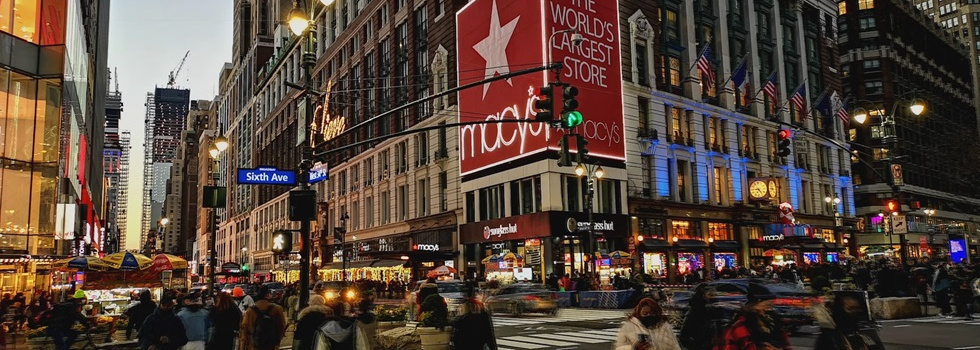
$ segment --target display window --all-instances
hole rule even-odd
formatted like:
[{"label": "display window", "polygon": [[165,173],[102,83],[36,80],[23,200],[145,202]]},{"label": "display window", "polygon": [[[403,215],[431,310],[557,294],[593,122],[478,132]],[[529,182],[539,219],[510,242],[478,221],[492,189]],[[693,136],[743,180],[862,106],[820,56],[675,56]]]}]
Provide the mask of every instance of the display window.
[{"label": "display window", "polygon": [[648,252],[643,254],[643,271],[647,274],[656,277],[662,277],[666,275],[666,255],[662,253],[650,253]]},{"label": "display window", "polygon": [[727,267],[728,268],[733,269],[737,268],[737,255],[734,253],[715,253],[713,257],[715,269],[719,271]]},{"label": "display window", "polygon": [[814,252],[805,252],[804,254],[803,252],[804,262],[805,262],[809,264],[818,263],[820,262],[820,253]]},{"label": "display window", "polygon": [[689,273],[692,273],[703,266],[703,259],[699,253],[677,253],[677,267],[679,275],[685,275]]}]

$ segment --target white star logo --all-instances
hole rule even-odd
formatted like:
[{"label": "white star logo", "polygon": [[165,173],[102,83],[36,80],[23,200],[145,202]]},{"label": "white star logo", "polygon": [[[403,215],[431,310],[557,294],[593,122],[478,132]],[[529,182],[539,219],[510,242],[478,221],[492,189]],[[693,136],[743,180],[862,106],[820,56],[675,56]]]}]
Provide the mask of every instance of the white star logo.
[{"label": "white star logo", "polygon": [[[506,50],[514,31],[520,16],[518,16],[505,25],[501,27],[496,3],[495,0],[492,5],[492,10],[490,28],[488,36],[472,47],[486,60],[485,78],[490,78],[498,74],[502,75],[509,73],[509,65],[506,54]],[[490,84],[486,83],[483,87],[483,98],[484,100]],[[507,83],[513,87],[511,79],[506,79]]]}]

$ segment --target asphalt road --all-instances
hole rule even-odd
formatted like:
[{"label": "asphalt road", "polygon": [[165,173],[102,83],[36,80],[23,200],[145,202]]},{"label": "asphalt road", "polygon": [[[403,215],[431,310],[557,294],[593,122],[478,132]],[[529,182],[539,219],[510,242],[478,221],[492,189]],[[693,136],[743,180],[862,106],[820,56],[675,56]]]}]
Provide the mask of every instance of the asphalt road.
[{"label": "asphalt road", "polygon": [[[504,315],[494,315],[493,320],[500,350],[516,350],[520,349],[543,350],[572,349],[610,349],[615,338],[618,328],[626,314],[626,310],[563,309],[556,318],[543,315],[527,315],[521,318],[515,318]],[[965,350],[980,349],[980,318],[976,321],[967,321],[960,319],[946,319],[935,317],[883,322],[880,334],[887,350],[931,350],[942,349]],[[811,350],[815,339],[814,334],[802,334],[790,338],[795,350]]]}]

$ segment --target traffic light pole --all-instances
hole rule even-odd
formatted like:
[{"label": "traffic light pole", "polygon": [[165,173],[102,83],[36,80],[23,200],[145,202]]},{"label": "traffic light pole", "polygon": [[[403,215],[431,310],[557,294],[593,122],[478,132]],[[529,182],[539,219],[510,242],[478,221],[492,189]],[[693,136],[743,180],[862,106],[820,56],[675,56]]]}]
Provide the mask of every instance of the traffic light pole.
[{"label": "traffic light pole", "polygon": [[[316,61],[315,50],[315,28],[311,26],[306,31],[307,40],[306,47],[302,57],[302,65],[304,78],[305,112],[305,125],[298,125],[299,128],[305,128],[305,135],[307,139],[302,143],[301,154],[301,160],[299,168],[300,191],[306,191],[310,189],[309,179],[310,169],[312,168],[313,150],[311,146],[312,139],[310,133],[309,124],[313,119],[313,109],[312,100],[314,92],[314,87],[312,75],[312,70]],[[300,253],[300,281],[299,308],[307,307],[310,294],[311,270],[311,222],[305,217],[300,223],[301,248]]]}]

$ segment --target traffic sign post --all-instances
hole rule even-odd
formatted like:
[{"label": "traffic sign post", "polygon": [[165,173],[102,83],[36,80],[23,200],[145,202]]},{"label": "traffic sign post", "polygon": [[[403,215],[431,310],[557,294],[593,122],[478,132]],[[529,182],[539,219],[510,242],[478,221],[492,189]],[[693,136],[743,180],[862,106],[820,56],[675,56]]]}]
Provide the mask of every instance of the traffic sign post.
[{"label": "traffic sign post", "polygon": [[238,174],[237,183],[242,184],[271,185],[285,185],[292,186],[296,185],[296,172],[292,170],[282,170],[272,167],[261,167],[254,169],[242,168],[238,169]]},{"label": "traffic sign post", "polygon": [[894,186],[902,186],[904,185],[902,165],[898,164],[892,164],[890,168]]},{"label": "traffic sign post", "polygon": [[892,234],[906,234],[908,233],[906,217],[907,216],[901,215],[892,216],[891,224],[892,222]]},{"label": "traffic sign post", "polygon": [[329,179],[329,169],[328,164],[318,162],[311,168],[309,178],[309,183],[314,184]]}]

